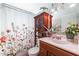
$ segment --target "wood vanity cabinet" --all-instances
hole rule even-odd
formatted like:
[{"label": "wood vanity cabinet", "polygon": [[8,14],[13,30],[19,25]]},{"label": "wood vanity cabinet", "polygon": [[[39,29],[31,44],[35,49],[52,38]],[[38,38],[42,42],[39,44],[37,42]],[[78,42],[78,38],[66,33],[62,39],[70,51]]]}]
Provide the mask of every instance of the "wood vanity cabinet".
[{"label": "wood vanity cabinet", "polygon": [[64,50],[52,45],[42,41],[40,41],[40,50],[39,55],[42,56],[77,56],[77,55],[65,50]]}]

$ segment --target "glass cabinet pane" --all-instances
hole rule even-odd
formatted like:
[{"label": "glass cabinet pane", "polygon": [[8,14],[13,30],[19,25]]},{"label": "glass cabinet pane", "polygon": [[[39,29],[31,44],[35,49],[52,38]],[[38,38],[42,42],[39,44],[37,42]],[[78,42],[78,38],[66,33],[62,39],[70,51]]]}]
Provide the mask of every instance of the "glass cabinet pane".
[{"label": "glass cabinet pane", "polygon": [[38,30],[38,20],[36,20],[36,30]]},{"label": "glass cabinet pane", "polygon": [[41,15],[40,20],[40,28],[42,28],[43,24],[43,19]]}]

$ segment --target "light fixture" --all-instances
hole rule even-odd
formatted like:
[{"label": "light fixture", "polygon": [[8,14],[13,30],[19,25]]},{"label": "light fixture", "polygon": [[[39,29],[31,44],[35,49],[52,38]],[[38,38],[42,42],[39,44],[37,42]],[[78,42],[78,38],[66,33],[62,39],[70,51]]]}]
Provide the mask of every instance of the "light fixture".
[{"label": "light fixture", "polygon": [[70,8],[75,7],[76,4],[74,3],[69,6]]},{"label": "light fixture", "polygon": [[52,9],[51,11],[54,12],[56,10]]},{"label": "light fixture", "polygon": [[57,11],[55,11],[54,14],[57,14]]}]

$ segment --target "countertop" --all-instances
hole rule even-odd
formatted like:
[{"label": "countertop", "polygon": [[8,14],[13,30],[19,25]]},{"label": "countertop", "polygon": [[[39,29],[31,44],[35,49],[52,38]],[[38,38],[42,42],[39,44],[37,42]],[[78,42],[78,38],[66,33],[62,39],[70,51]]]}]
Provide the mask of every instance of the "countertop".
[{"label": "countertop", "polygon": [[[52,37],[44,37],[46,38],[42,38],[38,39],[40,40],[47,43],[55,46],[62,49],[70,52],[74,54],[79,55],[79,44],[75,44],[66,40],[67,39],[63,39],[63,41],[61,41],[61,42],[51,38]],[[63,42],[63,43],[62,44],[62,42]]]}]

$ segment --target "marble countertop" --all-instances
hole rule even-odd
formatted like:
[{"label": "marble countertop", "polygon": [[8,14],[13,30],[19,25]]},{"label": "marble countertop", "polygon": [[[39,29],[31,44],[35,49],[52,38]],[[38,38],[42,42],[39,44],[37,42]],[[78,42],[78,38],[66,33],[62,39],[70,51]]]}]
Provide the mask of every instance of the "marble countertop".
[{"label": "marble countertop", "polygon": [[79,55],[79,45],[77,44],[75,44],[66,40],[66,39],[61,40],[63,41],[59,40],[60,41],[50,38],[52,37],[47,37],[45,38],[40,38],[39,40],[43,41],[44,42],[48,43],[57,47],[70,52],[75,54]]}]

